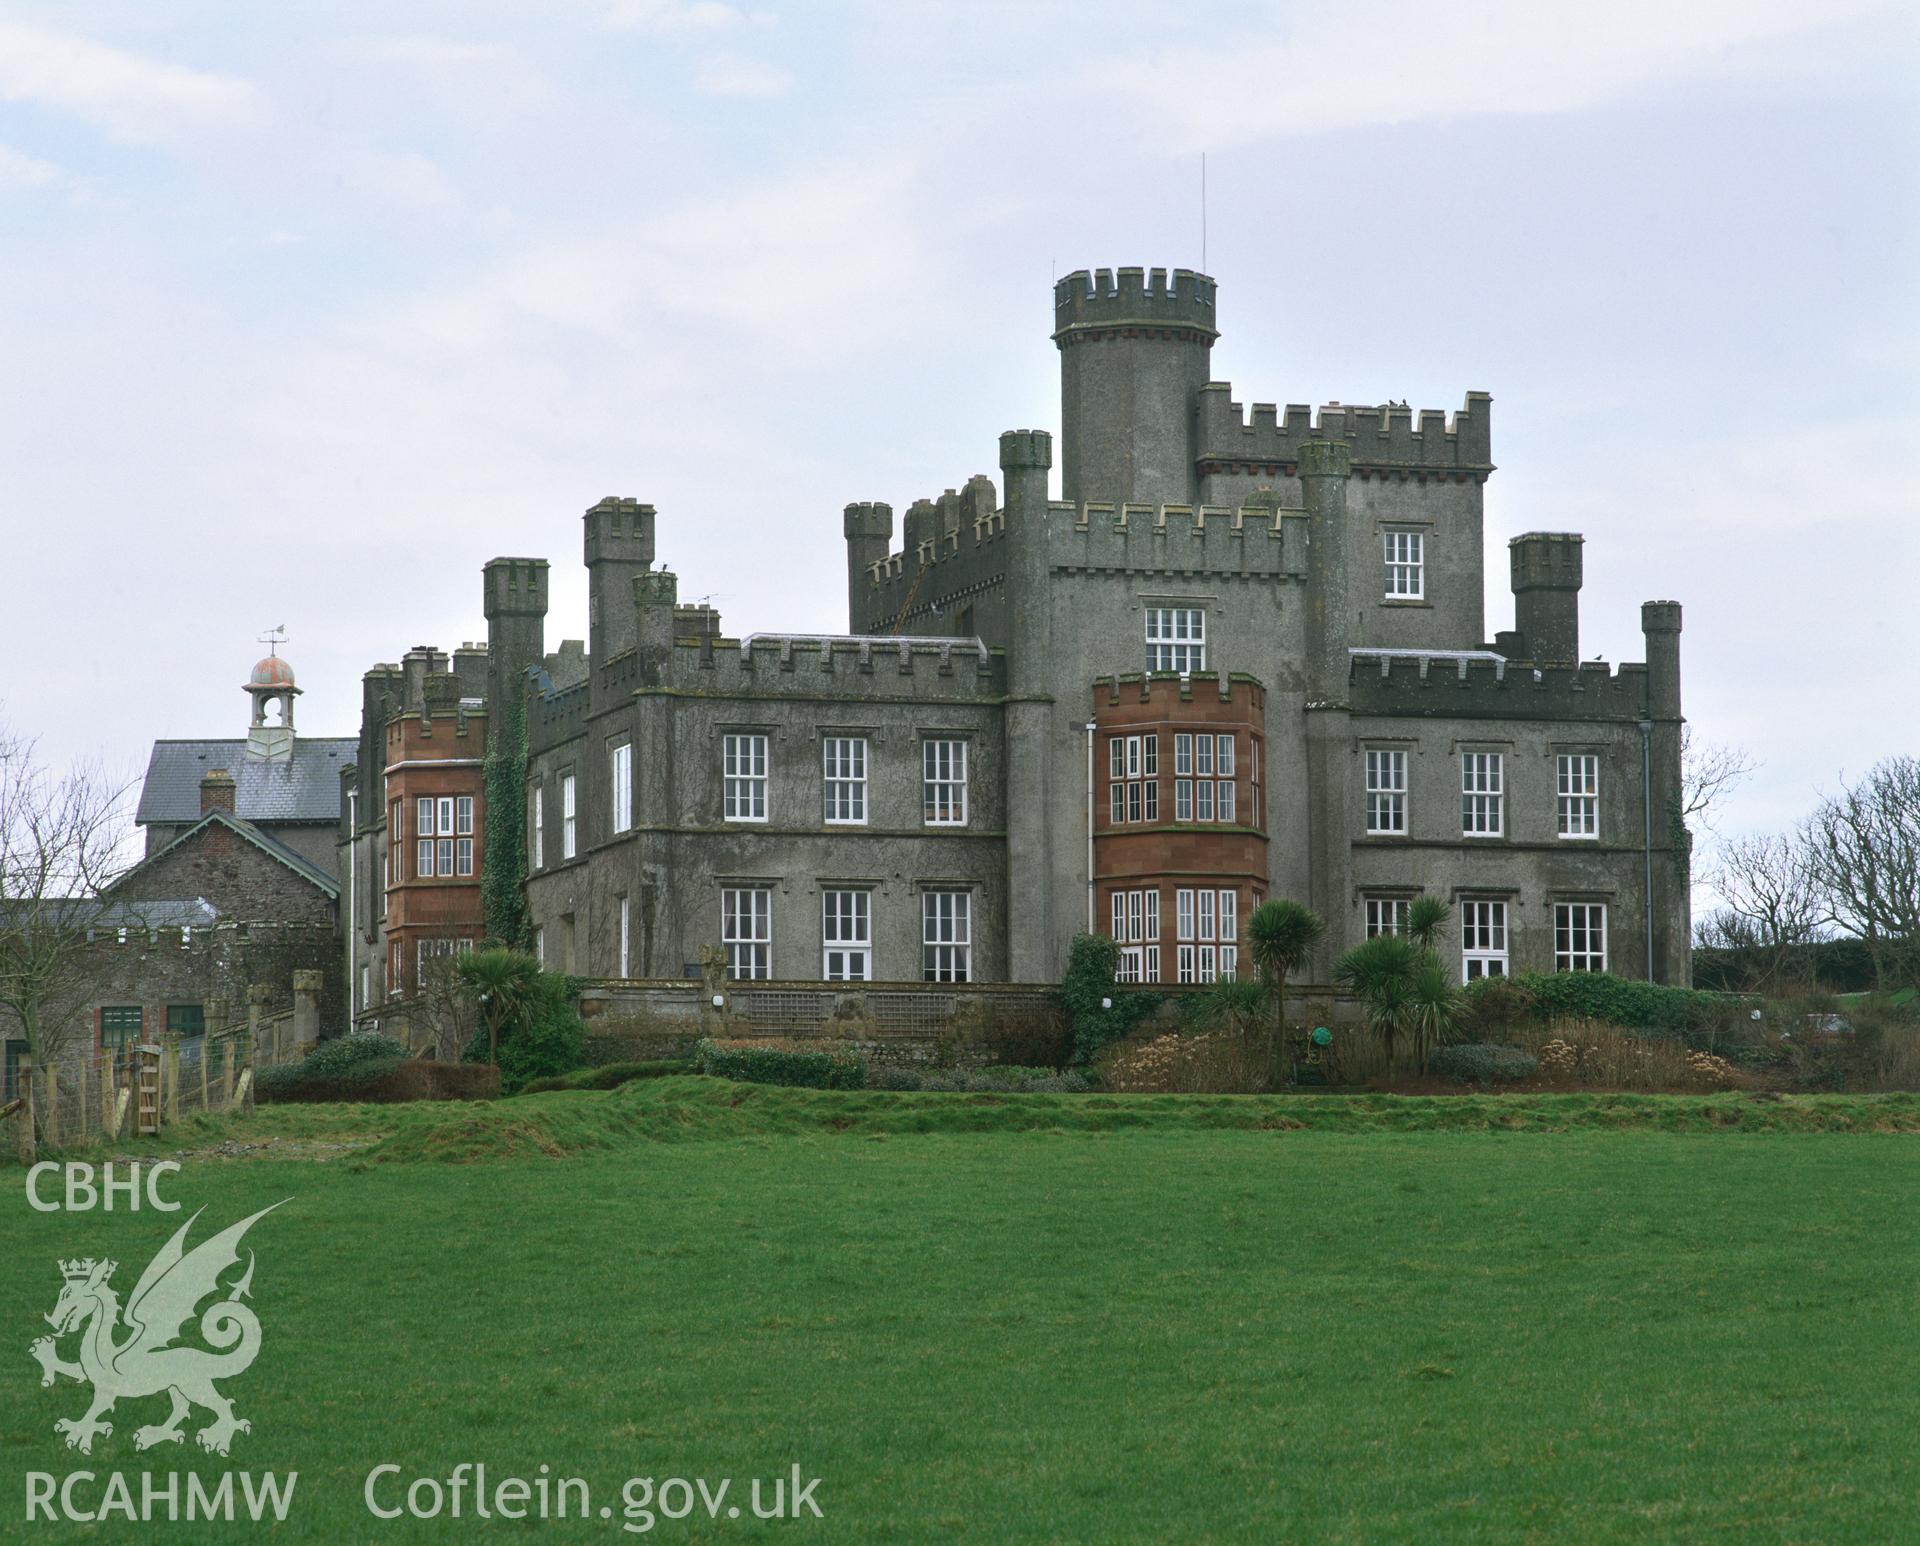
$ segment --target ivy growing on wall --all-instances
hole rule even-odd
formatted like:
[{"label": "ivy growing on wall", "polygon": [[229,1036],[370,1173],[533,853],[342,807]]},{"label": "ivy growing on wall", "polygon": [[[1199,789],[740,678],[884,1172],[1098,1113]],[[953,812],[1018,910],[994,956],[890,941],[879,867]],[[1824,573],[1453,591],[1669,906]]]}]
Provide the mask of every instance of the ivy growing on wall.
[{"label": "ivy growing on wall", "polygon": [[505,691],[506,702],[492,706],[492,726],[484,770],[486,799],[485,842],[482,868],[482,896],[488,937],[511,948],[525,949],[527,942],[524,884],[527,872],[525,792],[528,761],[524,698],[520,682],[514,680]]},{"label": "ivy growing on wall", "polygon": [[1690,877],[1693,835],[1686,822],[1684,808],[1679,797],[1672,797],[1668,803],[1669,839],[1672,857],[1678,879],[1684,882]]}]

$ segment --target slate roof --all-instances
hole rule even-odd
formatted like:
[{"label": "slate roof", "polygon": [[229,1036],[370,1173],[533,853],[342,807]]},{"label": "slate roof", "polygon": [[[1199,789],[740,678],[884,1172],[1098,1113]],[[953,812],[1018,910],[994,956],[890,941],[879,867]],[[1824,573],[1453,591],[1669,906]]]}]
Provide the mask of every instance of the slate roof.
[{"label": "slate roof", "polygon": [[124,885],[142,870],[193,839],[204,828],[213,824],[225,826],[245,840],[255,845],[336,899],[341,888],[337,879],[285,844],[280,842],[250,821],[236,819],[216,810],[197,820],[192,827],[154,854],[145,859],[116,884]]},{"label": "slate roof", "polygon": [[141,825],[197,823],[201,816],[200,781],[207,772],[221,768],[236,780],[236,816],[250,822],[337,821],[341,808],[340,770],[357,758],[357,741],[351,738],[295,739],[291,759],[265,760],[247,758],[245,739],[197,740],[161,740],[154,743],[134,820]]}]

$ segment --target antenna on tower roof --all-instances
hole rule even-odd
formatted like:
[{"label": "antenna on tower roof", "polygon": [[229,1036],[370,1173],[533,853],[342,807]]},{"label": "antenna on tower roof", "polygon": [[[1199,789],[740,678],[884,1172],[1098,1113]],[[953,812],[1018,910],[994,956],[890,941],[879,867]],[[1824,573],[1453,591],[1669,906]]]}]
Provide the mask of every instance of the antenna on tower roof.
[{"label": "antenna on tower roof", "polygon": [[1207,197],[1206,154],[1204,150],[1200,153],[1200,216],[1202,252],[1200,266],[1201,273],[1207,273]]}]

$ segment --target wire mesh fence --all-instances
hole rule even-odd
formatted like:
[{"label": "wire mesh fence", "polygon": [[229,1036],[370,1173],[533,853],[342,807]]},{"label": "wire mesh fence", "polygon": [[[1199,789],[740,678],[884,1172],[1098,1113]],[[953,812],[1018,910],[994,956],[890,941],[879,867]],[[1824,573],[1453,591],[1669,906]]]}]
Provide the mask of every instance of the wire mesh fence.
[{"label": "wire mesh fence", "polygon": [[24,1055],[13,1069],[0,1114],[11,1128],[9,1147],[25,1159],[39,1152],[158,1134],[164,1125],[192,1115],[250,1107],[254,1070],[298,1058],[307,1049],[294,1043],[290,1013],[197,1035],[69,1049],[40,1065]]}]

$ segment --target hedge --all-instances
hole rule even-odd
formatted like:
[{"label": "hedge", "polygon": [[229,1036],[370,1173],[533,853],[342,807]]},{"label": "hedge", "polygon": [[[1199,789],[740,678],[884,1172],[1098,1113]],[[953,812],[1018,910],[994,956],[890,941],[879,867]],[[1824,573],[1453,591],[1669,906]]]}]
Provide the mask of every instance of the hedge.
[{"label": "hedge", "polygon": [[1630,980],[1602,972],[1520,973],[1509,979],[1481,979],[1465,989],[1471,1021],[1484,1027],[1499,1024],[1512,1007],[1522,1006],[1536,1020],[1549,1021],[1564,1018],[1587,1018],[1637,1030],[1657,1030],[1677,1035],[1714,1029],[1736,1012],[1738,1006],[1716,993]]},{"label": "hedge", "polygon": [[256,1099],[262,1104],[316,1102],[388,1103],[433,1100],[482,1100],[495,1098],[500,1094],[498,1070],[490,1066],[385,1057],[356,1061],[339,1075],[316,1074],[303,1063],[261,1070],[256,1077]]},{"label": "hedge", "polygon": [[740,1082],[824,1089],[862,1089],[866,1083],[864,1062],[858,1056],[822,1051],[798,1051],[752,1046],[723,1045],[704,1038],[693,1049],[697,1072]]}]

